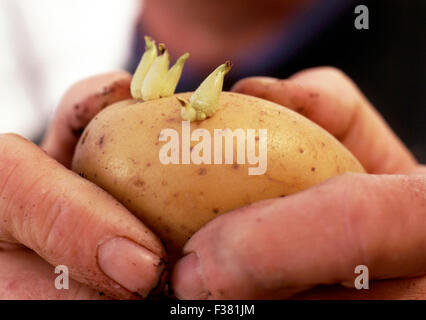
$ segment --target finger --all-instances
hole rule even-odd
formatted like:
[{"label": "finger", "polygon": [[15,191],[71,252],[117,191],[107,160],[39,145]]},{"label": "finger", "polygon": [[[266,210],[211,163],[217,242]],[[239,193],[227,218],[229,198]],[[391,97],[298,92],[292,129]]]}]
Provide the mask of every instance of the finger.
[{"label": "finger", "polygon": [[55,274],[55,268],[44,261],[32,251],[26,250],[0,251],[0,300],[103,300],[107,298],[102,292],[98,292],[72,279],[69,279],[68,288],[60,289],[56,288],[55,281],[59,274]]},{"label": "finger", "polygon": [[118,101],[131,98],[130,93],[130,87],[131,75],[125,72],[115,72],[92,77],[79,82],[69,89],[62,99],[52,122],[42,143],[42,147],[48,154],[67,167],[70,167],[75,147],[85,127],[98,112],[109,105]]},{"label": "finger", "polygon": [[18,243],[14,243],[8,242],[0,241],[0,251],[7,251],[23,249],[26,247]]},{"label": "finger", "polygon": [[32,249],[53,266],[60,265],[67,265],[73,278],[113,297],[120,298],[129,298],[135,295],[145,297],[161,282],[164,269],[163,263],[164,251],[159,239],[116,200],[95,185],[66,169],[33,144],[17,136],[11,135],[0,135],[0,241],[18,242]]},{"label": "finger", "polygon": [[426,176],[426,165],[420,165],[416,167],[411,171],[410,170],[410,174],[425,174]]},{"label": "finger", "polygon": [[300,113],[318,124],[335,136],[358,158],[366,170],[371,173],[400,173],[407,172],[417,164],[412,155],[388,126],[350,79],[341,72],[333,68],[314,68],[296,74],[287,80],[257,77],[244,79],[236,84],[233,89],[234,91],[266,99],[282,105]]},{"label": "finger", "polygon": [[426,175],[384,175],[344,174],[305,191],[282,199],[268,200],[219,217],[195,234],[183,249],[188,255],[178,262],[172,277],[172,283],[178,296],[182,298],[242,299],[285,298],[320,284],[333,284],[340,283],[350,286],[354,285],[354,270],[357,265],[366,265],[369,269],[370,279],[386,279],[425,274],[426,268],[426,243],[425,239],[426,223]]}]

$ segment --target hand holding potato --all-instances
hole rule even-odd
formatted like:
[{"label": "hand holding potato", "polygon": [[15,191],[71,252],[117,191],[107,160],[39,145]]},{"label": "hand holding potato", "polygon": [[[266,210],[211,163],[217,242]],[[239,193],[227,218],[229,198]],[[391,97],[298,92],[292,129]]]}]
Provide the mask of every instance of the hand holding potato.
[{"label": "hand holding potato", "polygon": [[[422,256],[424,251],[425,173],[352,83],[338,71],[327,69],[315,69],[302,72],[287,80],[256,78],[247,79],[235,85],[235,91],[264,98],[298,111],[324,128],[336,137],[355,155],[370,174],[348,174],[336,177],[307,190],[285,198],[260,202],[217,218],[197,233],[185,246],[186,256],[176,266],[172,279],[177,296],[181,298],[288,298],[320,284],[353,284],[355,265],[364,264],[370,267],[370,278],[385,279],[423,275],[426,261]],[[164,249],[157,237],[123,206],[98,187],[68,170],[78,139],[89,121],[104,107],[114,102],[129,98],[130,76],[123,72],[89,79],[75,86],[66,95],[43,144],[48,155],[24,139],[11,135],[0,135],[0,297],[5,298],[28,298],[45,299],[59,298],[98,299],[100,291],[113,298],[145,297],[160,283],[164,274]],[[420,286],[425,278],[376,282],[371,290],[362,292],[336,287],[304,293],[295,297],[310,298],[357,298],[421,298]],[[57,263],[69,266],[72,279],[69,292],[54,289],[54,267]]]},{"label": "hand holding potato", "polygon": [[[369,174],[344,174],[301,192],[281,199],[263,201],[216,218],[193,236],[183,249],[187,255],[178,262],[172,276],[172,284],[178,297],[185,299],[222,299],[287,298],[321,284],[344,284],[353,287],[355,266],[363,264],[369,267],[370,279],[390,279],[424,275],[426,268],[425,248],[426,169],[418,164],[351,81],[339,71],[327,68],[319,68],[300,72],[286,81],[266,78],[248,78],[236,84],[234,91],[261,97],[279,103],[299,112],[320,125],[340,140],[360,161]],[[309,293],[298,297],[313,298],[425,298],[421,286],[425,282],[425,278],[375,282],[370,289],[361,291],[336,287]]]},{"label": "hand holding potato", "polygon": [[[83,129],[93,116],[106,105],[129,97],[130,76],[126,73],[115,73],[88,79],[74,86],[65,96],[43,144],[46,153],[28,141],[15,135],[0,135],[0,298],[5,299],[98,299],[107,296],[117,298],[132,298],[145,297],[157,288],[164,278],[164,249],[159,239],[117,201],[100,188],[67,169],[70,164],[74,148]],[[61,264],[69,268],[71,278],[69,290],[56,290],[54,283],[56,277],[55,266]]]}]

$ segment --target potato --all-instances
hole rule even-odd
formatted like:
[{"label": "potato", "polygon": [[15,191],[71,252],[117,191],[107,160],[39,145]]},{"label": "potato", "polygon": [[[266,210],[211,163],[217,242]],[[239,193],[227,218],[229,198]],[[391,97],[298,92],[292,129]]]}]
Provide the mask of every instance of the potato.
[{"label": "potato", "polygon": [[[97,115],[86,128],[76,148],[72,166],[73,170],[101,187],[113,195],[155,232],[165,243],[172,258],[177,257],[186,241],[205,224],[219,215],[263,199],[282,197],[298,192],[344,172],[365,172],[357,160],[345,147],[326,131],[306,118],[284,107],[262,99],[235,93],[223,92],[220,97],[220,105],[216,114],[207,120],[191,122],[191,131],[201,128],[209,130],[213,138],[213,129],[257,129],[267,128],[267,168],[265,173],[260,175],[249,175],[247,170],[255,165],[236,163],[237,146],[234,142],[234,164],[164,164],[160,162],[159,151],[167,142],[159,141],[161,131],[166,128],[175,129],[182,138],[181,106],[175,96],[190,98],[190,92],[147,102],[125,101],[110,106]],[[195,146],[199,142],[191,141],[191,147]],[[214,145],[212,140],[212,158]]]}]

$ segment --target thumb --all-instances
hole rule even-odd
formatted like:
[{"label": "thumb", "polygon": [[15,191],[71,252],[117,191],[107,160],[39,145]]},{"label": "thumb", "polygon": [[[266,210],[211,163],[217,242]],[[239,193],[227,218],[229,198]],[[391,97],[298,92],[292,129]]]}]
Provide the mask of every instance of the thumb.
[{"label": "thumb", "polygon": [[64,265],[68,267],[72,278],[88,285],[112,297],[119,298],[145,297],[156,288],[162,279],[165,268],[163,263],[164,249],[157,237],[117,201],[101,189],[68,170],[45,154],[42,150],[22,138],[12,135],[0,135],[0,241],[17,242],[27,246],[52,265]]},{"label": "thumb", "polygon": [[320,284],[335,284],[354,285],[354,270],[357,265],[367,265],[371,279],[386,279],[425,274],[426,267],[426,221],[425,217],[426,197],[426,176],[345,174],[302,192],[285,198],[264,201],[219,217],[211,222],[192,237],[183,249],[188,255],[178,262],[172,275],[172,284],[178,297],[186,299],[249,299],[286,298]]}]

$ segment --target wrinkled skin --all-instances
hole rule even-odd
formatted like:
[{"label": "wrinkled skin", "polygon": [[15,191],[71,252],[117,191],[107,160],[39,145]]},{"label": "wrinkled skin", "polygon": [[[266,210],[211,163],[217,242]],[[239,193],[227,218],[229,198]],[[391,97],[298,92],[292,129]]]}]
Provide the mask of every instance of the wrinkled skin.
[{"label": "wrinkled skin", "polygon": [[[176,266],[172,276],[172,283],[178,298],[200,298],[425,298],[424,277],[426,266],[425,247],[426,169],[419,165],[349,79],[334,69],[320,68],[305,71],[285,80],[251,78],[238,83],[233,90],[273,101],[293,109],[320,125],[340,140],[361,162],[369,174],[348,174],[339,176],[307,190],[282,199],[269,200],[222,215],[197,232],[184,248],[186,255]],[[130,75],[119,73],[92,78],[76,85],[66,94],[42,146],[46,153],[27,141],[14,135],[0,135],[0,299],[103,299],[99,292],[114,298],[133,298],[147,295],[158,283],[163,273],[160,261],[166,256],[158,238],[127,210],[104,191],[68,170],[74,148],[83,129],[94,115],[107,104],[129,98]],[[137,288],[124,288],[111,279],[111,264],[104,264],[110,256],[125,262],[128,257],[98,249],[106,240],[117,236],[126,238],[148,249],[153,254],[146,264],[144,268],[118,265],[127,277],[118,279],[124,284],[138,283]],[[354,266],[362,263],[370,267],[370,279],[388,279],[370,283],[370,290],[344,289],[339,283],[352,284],[354,277]],[[59,291],[53,288],[53,266],[60,263],[68,265],[71,274],[70,291]],[[329,284],[333,286],[307,291],[319,284]],[[101,271],[99,265],[106,267],[107,273]]]}]

